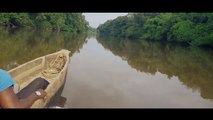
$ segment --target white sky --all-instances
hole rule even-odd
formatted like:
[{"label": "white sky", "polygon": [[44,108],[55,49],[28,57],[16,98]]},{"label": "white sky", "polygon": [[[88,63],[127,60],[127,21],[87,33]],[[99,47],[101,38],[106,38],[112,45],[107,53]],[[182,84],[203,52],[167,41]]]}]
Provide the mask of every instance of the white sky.
[{"label": "white sky", "polygon": [[88,21],[90,26],[94,28],[96,28],[101,24],[102,24],[108,20],[117,18],[119,16],[124,16],[128,14],[129,13],[83,13],[83,16],[84,14],[86,20]]}]

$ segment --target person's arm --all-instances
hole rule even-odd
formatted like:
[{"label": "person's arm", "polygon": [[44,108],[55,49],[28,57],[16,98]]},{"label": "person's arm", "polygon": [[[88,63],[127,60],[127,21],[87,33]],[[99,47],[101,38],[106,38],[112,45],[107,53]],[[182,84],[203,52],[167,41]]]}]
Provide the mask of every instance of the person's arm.
[{"label": "person's arm", "polygon": [[34,93],[33,93],[26,98],[22,99],[18,99],[15,93],[14,92],[12,87],[10,87],[4,90],[5,91],[0,92],[0,105],[4,108],[30,108],[35,101],[41,98],[44,98],[46,96],[46,92],[44,90],[40,89],[38,90],[42,93],[40,94],[42,95],[38,96]]}]

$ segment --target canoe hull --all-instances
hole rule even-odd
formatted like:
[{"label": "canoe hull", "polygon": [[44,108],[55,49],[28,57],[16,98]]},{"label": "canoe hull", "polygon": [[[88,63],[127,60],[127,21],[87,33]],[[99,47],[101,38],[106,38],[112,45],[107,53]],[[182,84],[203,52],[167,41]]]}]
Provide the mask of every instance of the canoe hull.
[{"label": "canoe hull", "polygon": [[[59,89],[60,87],[64,85],[66,78],[68,67],[68,65],[70,61],[69,55],[70,51],[66,50],[63,49],[63,50],[44,56],[38,58],[21,65],[7,72],[13,77],[14,81],[20,85],[20,90],[22,89],[26,86],[36,78],[41,77],[45,79],[50,83],[46,89],[47,95],[46,99],[40,99],[35,102],[34,103],[31,107],[32,108],[43,108],[49,103],[51,99]],[[44,77],[41,73],[43,71],[48,68],[49,63],[59,54],[63,54],[65,56],[66,60],[66,61],[62,70],[55,76],[51,78]]]}]

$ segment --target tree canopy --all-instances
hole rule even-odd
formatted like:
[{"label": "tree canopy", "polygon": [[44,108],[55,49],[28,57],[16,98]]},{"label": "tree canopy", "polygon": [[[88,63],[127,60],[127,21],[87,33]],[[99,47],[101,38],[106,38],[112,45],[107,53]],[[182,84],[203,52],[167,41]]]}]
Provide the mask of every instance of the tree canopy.
[{"label": "tree canopy", "polygon": [[186,43],[192,46],[208,46],[213,47],[213,13],[132,13],[125,16],[119,17],[113,20],[110,20],[101,25],[97,28],[98,34],[98,35],[103,36],[108,36],[121,38],[125,38],[145,40],[161,41]]},{"label": "tree canopy", "polygon": [[48,29],[60,31],[70,31],[75,33],[79,33],[87,31],[88,25],[87,21],[86,21],[84,16],[80,13],[0,13],[0,26],[10,27],[14,28],[15,27],[27,27],[31,28]]}]

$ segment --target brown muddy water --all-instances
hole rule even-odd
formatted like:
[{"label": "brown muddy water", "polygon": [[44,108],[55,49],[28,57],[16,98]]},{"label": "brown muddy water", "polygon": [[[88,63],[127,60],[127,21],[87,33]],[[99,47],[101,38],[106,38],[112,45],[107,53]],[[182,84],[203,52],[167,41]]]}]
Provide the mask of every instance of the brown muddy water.
[{"label": "brown muddy water", "polygon": [[152,42],[106,39],[92,37],[90,38],[83,35],[71,35],[68,33],[58,34],[50,32],[43,32],[24,30],[12,31],[0,30],[0,49],[1,53],[0,60],[0,66],[2,69],[9,70],[32,59],[57,51],[64,48],[72,51],[66,82],[60,93],[60,98],[57,99],[57,106],[64,108],[213,108],[213,61],[213,51],[210,50],[194,49],[178,45],[155,43]]}]

